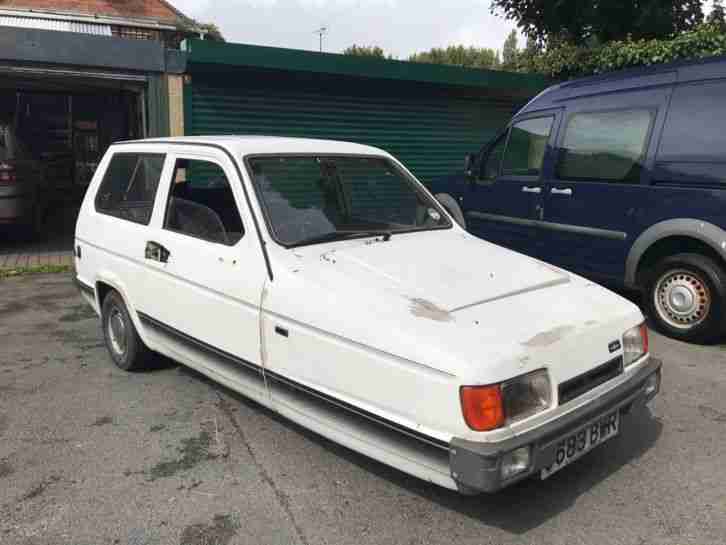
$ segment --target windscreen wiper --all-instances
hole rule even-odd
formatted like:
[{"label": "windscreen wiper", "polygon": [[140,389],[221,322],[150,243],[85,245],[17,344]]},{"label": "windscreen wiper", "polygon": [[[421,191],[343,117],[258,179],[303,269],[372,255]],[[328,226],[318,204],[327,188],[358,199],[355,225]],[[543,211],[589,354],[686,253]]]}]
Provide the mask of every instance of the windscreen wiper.
[{"label": "windscreen wiper", "polygon": [[384,241],[390,240],[392,233],[391,231],[383,230],[361,230],[359,231],[336,231],[310,237],[301,240],[290,246],[294,247],[303,246],[319,243],[329,242],[354,238],[375,237],[382,237]]}]

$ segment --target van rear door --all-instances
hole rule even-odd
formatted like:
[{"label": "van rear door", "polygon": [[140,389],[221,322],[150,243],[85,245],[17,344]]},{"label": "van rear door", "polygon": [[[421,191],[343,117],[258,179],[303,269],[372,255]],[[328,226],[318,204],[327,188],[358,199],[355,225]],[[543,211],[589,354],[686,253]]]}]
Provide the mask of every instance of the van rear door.
[{"label": "van rear door", "polygon": [[544,216],[539,225],[544,244],[542,258],[565,268],[588,275],[620,281],[624,278],[626,256],[635,239],[634,227],[650,197],[649,173],[663,123],[672,87],[668,87],[578,98],[569,101],[544,187]]}]

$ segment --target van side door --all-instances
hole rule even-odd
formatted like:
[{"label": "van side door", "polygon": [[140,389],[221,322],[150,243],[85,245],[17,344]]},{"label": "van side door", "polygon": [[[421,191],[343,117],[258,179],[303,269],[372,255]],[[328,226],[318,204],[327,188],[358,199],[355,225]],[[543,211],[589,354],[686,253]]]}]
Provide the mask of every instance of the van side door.
[{"label": "van side door", "polygon": [[649,174],[671,91],[670,85],[659,88],[577,98],[568,101],[547,182],[544,186],[545,195],[543,220],[540,225],[544,242],[542,258],[565,268],[601,279],[623,282],[627,254],[637,235],[635,226],[644,209],[649,206]]},{"label": "van side door", "polygon": [[559,111],[544,111],[517,118],[505,133],[500,136],[483,154],[479,171],[464,193],[460,203],[466,218],[468,230],[473,234],[490,242],[534,256],[538,254],[538,233],[535,222],[540,219],[544,194],[543,173],[548,148],[551,144],[559,116]]},{"label": "van side door", "polygon": [[260,321],[260,300],[267,271],[259,240],[254,234],[253,222],[244,197],[242,181],[234,164],[220,149],[197,146],[180,146],[170,153],[158,197],[154,220],[146,235],[144,254],[138,257],[146,264],[145,287],[146,295],[138,304],[139,317],[146,331],[175,358],[193,367],[202,366],[222,380],[233,381],[253,398],[266,395],[261,366]]}]

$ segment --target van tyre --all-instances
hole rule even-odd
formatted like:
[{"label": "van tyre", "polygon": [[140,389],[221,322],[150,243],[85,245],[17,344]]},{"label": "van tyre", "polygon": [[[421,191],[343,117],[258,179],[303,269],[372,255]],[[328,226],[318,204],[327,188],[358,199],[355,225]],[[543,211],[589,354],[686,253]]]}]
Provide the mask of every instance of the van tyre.
[{"label": "van tyre", "polygon": [[649,276],[646,288],[646,309],[658,330],[670,337],[687,342],[706,343],[715,340],[725,332],[726,273],[722,267],[711,258],[698,254],[685,253],[667,257],[659,261]]},{"label": "van tyre", "polygon": [[146,369],[153,355],[140,338],[122,298],[117,291],[110,291],[103,301],[102,308],[102,325],[105,343],[111,357],[115,364],[121,369],[130,372]]},{"label": "van tyre", "polygon": [[463,213],[457,201],[449,194],[443,193],[435,194],[435,199],[442,205],[462,228],[466,230],[466,221]]}]

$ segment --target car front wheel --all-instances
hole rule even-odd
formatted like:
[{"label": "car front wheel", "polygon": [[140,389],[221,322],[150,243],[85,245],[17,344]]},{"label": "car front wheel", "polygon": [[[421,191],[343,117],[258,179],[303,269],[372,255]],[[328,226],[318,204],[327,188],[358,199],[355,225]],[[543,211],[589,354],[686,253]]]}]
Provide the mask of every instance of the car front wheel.
[{"label": "car front wheel", "polygon": [[710,258],[702,255],[685,253],[664,258],[656,265],[647,284],[647,310],[656,327],[666,335],[683,341],[701,343],[713,341],[724,333],[724,303],[726,299],[726,274],[720,265]]}]

